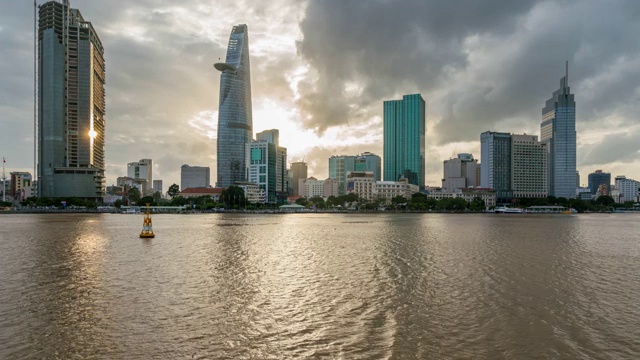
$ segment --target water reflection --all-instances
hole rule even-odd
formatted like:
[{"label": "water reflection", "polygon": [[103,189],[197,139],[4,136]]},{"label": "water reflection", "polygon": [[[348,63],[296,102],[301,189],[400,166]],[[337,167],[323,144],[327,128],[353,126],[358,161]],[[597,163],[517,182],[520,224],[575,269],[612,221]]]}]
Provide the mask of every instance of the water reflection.
[{"label": "water reflection", "polygon": [[637,241],[637,223],[632,218],[615,216],[603,223],[598,216],[513,216],[414,214],[306,214],[272,215],[221,214],[196,216],[154,215],[155,240],[139,240],[141,217],[125,215],[44,215],[0,216],[0,275],[4,280],[0,293],[0,358],[42,357],[157,358],[277,359],[290,358],[602,358],[637,358],[640,354],[640,312],[635,305],[640,295],[640,245]]}]

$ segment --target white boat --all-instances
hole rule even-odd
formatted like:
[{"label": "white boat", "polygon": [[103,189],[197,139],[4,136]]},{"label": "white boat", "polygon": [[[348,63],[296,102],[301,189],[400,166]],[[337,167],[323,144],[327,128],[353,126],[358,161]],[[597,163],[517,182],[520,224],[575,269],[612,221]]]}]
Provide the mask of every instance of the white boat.
[{"label": "white boat", "polygon": [[494,211],[496,213],[515,214],[519,214],[524,213],[524,209],[518,208],[511,208],[504,206],[500,207],[496,207]]}]

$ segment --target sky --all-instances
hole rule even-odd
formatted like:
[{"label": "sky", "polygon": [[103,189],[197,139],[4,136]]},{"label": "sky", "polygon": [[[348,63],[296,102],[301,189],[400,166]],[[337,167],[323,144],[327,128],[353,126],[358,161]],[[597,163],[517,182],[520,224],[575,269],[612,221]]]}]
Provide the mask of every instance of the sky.
[{"label": "sky", "polygon": [[[288,148],[288,162],[307,161],[310,175],[323,180],[328,176],[328,158],[332,155],[354,155],[367,150],[382,156],[382,101],[402,98],[402,94],[421,93],[427,104],[426,184],[440,186],[443,161],[467,151],[480,158],[480,133],[487,130],[540,135],[541,109],[564,75],[564,63],[569,60],[569,84],[577,102],[577,165],[583,185],[587,183],[587,174],[597,169],[640,180],[640,2],[635,0],[531,1],[474,0],[460,1],[416,0],[282,0],[260,1],[238,0],[136,0],[71,0],[72,7],[80,9],[85,19],[92,22],[106,50],[106,182],[112,185],[118,176],[126,176],[126,164],[144,158],[154,159],[153,179],[163,179],[164,189],[180,181],[180,165],[210,166],[212,186],[216,177],[216,132],[220,74],[212,64],[225,59],[227,42],[233,24],[248,24],[251,64],[254,132],[279,128],[281,145]],[[33,1],[0,0],[0,156],[6,157],[7,171],[33,171]]]}]

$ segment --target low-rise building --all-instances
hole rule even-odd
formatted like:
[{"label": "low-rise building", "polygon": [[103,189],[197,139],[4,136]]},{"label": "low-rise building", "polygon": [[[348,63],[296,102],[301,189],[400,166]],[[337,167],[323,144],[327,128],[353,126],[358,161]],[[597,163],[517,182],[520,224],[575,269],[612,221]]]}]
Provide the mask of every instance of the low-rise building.
[{"label": "low-rise building", "polygon": [[193,198],[203,196],[211,196],[214,201],[219,202],[223,189],[224,188],[200,187],[193,187],[184,189],[177,194],[180,196],[186,198]]},{"label": "low-rise building", "polygon": [[236,182],[233,184],[243,189],[246,200],[250,203],[267,203],[267,195],[266,191],[257,184],[252,182]]},{"label": "low-rise building", "polygon": [[618,203],[623,203],[629,201],[640,202],[640,181],[635,180],[626,178],[623,174],[615,178],[615,188],[619,191],[618,200],[617,198]]},{"label": "low-rise building", "polygon": [[467,202],[472,202],[475,198],[479,198],[483,200],[486,208],[492,207],[496,207],[496,192],[491,189],[479,188],[466,188],[464,189],[459,189],[451,191],[443,189],[437,190],[430,190],[427,197],[438,201],[447,198],[463,198]]},{"label": "low-rise building", "polygon": [[[129,177],[118,177],[116,181],[116,185],[122,187],[125,193],[130,189],[136,187],[140,192],[141,196],[145,196],[148,192],[148,184],[146,179]],[[153,194],[148,194],[151,195]]]},{"label": "low-rise building", "polygon": [[336,179],[328,178],[324,180],[319,180],[313,177],[308,178],[300,181],[299,187],[302,196],[308,199],[315,197],[320,197],[325,200],[331,196],[339,196],[339,183]]},{"label": "low-rise building", "polygon": [[370,201],[379,200],[385,203],[390,203],[394,197],[401,196],[409,200],[413,194],[419,192],[419,186],[409,183],[407,179],[402,179],[398,181],[375,181],[373,172],[366,171],[364,172],[351,172],[347,177],[347,193],[354,193],[363,199]]}]

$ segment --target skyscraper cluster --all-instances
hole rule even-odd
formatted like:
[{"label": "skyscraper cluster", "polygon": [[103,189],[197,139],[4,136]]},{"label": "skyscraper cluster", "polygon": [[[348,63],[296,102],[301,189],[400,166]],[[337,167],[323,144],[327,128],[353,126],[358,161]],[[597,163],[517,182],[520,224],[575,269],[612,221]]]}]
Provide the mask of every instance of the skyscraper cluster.
[{"label": "skyscraper cluster", "polygon": [[513,198],[524,197],[531,198],[552,196],[570,199],[575,198],[577,193],[576,148],[576,138],[575,101],[568,85],[568,63],[565,76],[560,80],[560,88],[552,93],[552,97],[547,100],[542,111],[542,121],[540,127],[540,137],[526,134],[521,135],[488,131],[481,134],[481,187],[495,190],[498,203],[507,203]]}]

